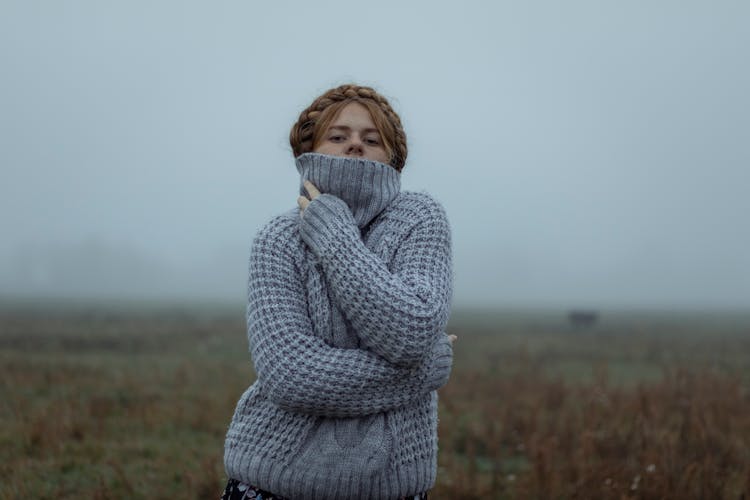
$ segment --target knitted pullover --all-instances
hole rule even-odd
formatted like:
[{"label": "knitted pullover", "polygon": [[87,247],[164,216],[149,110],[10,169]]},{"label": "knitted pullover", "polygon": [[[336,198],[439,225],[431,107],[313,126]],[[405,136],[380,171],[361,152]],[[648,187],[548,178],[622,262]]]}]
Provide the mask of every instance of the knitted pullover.
[{"label": "knitted pullover", "polygon": [[224,461],[228,476],[292,499],[390,499],[426,491],[434,485],[437,461],[437,389],[447,383],[452,363],[452,346],[445,332],[452,292],[451,240],[447,218],[441,205],[425,193],[400,192],[400,174],[390,166],[370,160],[306,153],[296,159],[301,180],[309,179],[323,193],[310,202],[301,218],[298,208],[276,217],[262,228],[253,241],[249,263],[247,332],[257,379],[241,396],[226,436]]}]

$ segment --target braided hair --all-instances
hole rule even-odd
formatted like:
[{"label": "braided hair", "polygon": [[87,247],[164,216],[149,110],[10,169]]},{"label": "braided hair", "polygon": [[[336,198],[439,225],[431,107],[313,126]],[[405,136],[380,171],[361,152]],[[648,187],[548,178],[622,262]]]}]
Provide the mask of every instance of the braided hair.
[{"label": "braided hair", "polygon": [[314,100],[312,104],[302,112],[290,132],[290,143],[295,157],[315,149],[329,125],[336,117],[343,107],[352,102],[357,102],[365,106],[370,113],[383,141],[386,151],[390,158],[389,164],[400,172],[404,167],[407,155],[407,149],[406,136],[400,119],[385,98],[370,87],[351,84],[346,84],[329,90]]}]

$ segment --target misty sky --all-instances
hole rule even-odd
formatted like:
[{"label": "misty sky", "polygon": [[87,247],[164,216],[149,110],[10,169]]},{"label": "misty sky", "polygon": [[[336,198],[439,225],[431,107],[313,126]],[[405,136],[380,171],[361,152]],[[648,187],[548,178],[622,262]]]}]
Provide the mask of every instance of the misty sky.
[{"label": "misty sky", "polygon": [[296,206],[298,179],[286,135],[301,110],[327,88],[352,81],[373,86],[389,97],[404,121],[411,151],[402,178],[403,189],[426,190],[446,205],[453,231],[456,305],[596,307],[750,307],[750,64],[750,2],[738,1],[361,2],[1,1],[0,6],[0,225],[0,294],[8,296],[244,299],[247,255],[254,232],[271,216]]}]

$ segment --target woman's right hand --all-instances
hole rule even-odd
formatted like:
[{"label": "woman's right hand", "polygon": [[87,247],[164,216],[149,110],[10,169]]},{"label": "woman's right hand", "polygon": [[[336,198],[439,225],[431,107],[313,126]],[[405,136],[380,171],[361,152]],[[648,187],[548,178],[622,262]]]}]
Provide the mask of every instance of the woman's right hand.
[{"label": "woman's right hand", "polygon": [[308,180],[304,180],[303,184],[309,196],[309,200],[307,197],[300,195],[297,200],[300,211],[301,216],[307,207],[311,201],[321,194],[317,187]]},{"label": "woman's right hand", "polygon": [[454,343],[457,338],[457,336],[452,334],[449,334],[448,336],[451,343],[452,344]]}]

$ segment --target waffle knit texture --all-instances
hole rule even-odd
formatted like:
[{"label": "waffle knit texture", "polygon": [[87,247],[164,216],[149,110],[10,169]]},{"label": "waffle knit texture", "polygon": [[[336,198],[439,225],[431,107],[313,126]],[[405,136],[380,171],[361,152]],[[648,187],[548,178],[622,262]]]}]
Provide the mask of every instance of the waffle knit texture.
[{"label": "waffle knit texture", "polygon": [[297,208],[274,218],[260,230],[253,242],[249,263],[247,333],[257,379],[241,396],[226,436],[224,461],[228,476],[292,499],[393,499],[426,491],[434,485],[437,461],[437,389],[447,383],[452,364],[452,346],[444,330],[448,319],[452,290],[452,269],[450,231],[444,208],[428,194],[400,191],[400,174],[390,166],[371,160],[306,153],[296,159],[301,181],[308,178],[323,193],[310,202],[301,217]]}]

